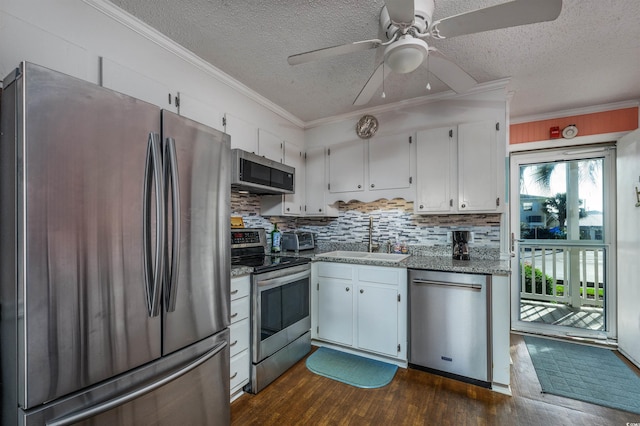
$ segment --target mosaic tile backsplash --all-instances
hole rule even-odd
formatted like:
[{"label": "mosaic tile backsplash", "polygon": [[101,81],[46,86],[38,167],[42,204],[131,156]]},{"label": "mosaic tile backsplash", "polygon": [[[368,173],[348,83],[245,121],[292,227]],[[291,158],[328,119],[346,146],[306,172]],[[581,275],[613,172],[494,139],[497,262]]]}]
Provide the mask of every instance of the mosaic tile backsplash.
[{"label": "mosaic tile backsplash", "polygon": [[339,202],[339,216],[335,218],[264,217],[260,215],[260,196],[231,192],[231,210],[233,216],[241,216],[247,228],[264,228],[269,234],[275,222],[282,231],[300,230],[314,232],[318,248],[329,250],[366,250],[368,245],[369,217],[373,217],[373,242],[380,244],[380,251],[384,251],[389,241],[403,241],[409,246],[410,254],[431,255],[450,255],[450,244],[448,240],[448,232],[455,230],[467,230],[473,232],[473,241],[468,245],[473,258],[498,259],[500,255],[500,214],[428,215],[416,215],[413,211],[413,203],[402,199],[380,200],[371,203],[353,202]]}]

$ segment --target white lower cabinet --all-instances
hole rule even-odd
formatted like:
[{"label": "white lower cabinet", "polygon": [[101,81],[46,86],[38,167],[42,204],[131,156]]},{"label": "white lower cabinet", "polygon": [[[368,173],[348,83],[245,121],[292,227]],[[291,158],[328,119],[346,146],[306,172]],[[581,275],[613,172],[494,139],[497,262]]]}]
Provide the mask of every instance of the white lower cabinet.
[{"label": "white lower cabinet", "polygon": [[249,275],[238,277],[231,278],[231,303],[230,346],[230,390],[231,400],[242,394],[242,389],[249,381],[250,366],[249,347],[250,332],[249,313],[250,305],[249,301],[250,279]]},{"label": "white lower cabinet", "polygon": [[393,358],[403,362],[407,359],[407,306],[406,302],[407,274],[406,269],[402,268],[323,262],[319,262],[314,269],[316,276],[312,278],[316,288],[317,311],[315,332],[317,340],[339,345],[359,352]]}]

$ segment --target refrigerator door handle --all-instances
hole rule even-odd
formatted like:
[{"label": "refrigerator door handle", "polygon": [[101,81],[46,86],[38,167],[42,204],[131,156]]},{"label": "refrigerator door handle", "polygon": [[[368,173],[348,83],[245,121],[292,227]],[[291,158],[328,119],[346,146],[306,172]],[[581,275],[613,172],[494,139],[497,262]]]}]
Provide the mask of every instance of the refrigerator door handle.
[{"label": "refrigerator door handle", "polygon": [[46,422],[46,426],[64,426],[74,424],[81,421],[98,415],[104,412],[124,404],[155,390],[173,381],[195,369],[221,352],[227,345],[227,341],[225,340],[212,348],[211,350],[184,367],[161,379],[149,385],[122,395],[97,405],[92,406],[87,409],[79,411],[51,421]]},{"label": "refrigerator door handle", "polygon": [[[150,133],[148,141],[144,180],[143,203],[143,224],[145,293],[147,300],[147,308],[150,317],[158,316],[160,312],[159,307],[161,284],[164,273],[164,266],[165,226],[164,222],[165,216],[164,183],[159,134]],[[152,186],[155,186],[155,243],[154,264],[150,259],[152,255],[151,212],[151,204]]]},{"label": "refrigerator door handle", "polygon": [[180,226],[181,222],[180,211],[180,191],[178,177],[178,168],[175,144],[175,139],[167,137],[165,147],[165,169],[166,185],[167,191],[171,193],[172,217],[172,246],[170,263],[168,267],[167,274],[165,294],[165,308],[167,312],[171,312],[175,311],[179,272],[180,256]]}]

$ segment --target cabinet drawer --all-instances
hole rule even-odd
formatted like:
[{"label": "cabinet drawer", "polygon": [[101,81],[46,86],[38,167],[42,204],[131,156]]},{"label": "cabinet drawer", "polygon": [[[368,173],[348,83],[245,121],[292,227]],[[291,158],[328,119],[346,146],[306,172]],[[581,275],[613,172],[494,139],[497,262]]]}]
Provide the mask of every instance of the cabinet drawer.
[{"label": "cabinet drawer", "polygon": [[248,318],[249,314],[249,297],[244,297],[242,298],[232,300],[230,306],[231,306],[230,319],[232,324],[237,322],[243,319]]},{"label": "cabinet drawer", "polygon": [[344,279],[351,280],[352,278],[353,265],[345,264],[320,262],[318,266],[318,275],[322,277]]},{"label": "cabinet drawer", "polygon": [[249,322],[248,317],[233,324],[229,327],[230,331],[230,356],[232,357],[237,354],[243,350],[247,349],[249,345]]},{"label": "cabinet drawer", "polygon": [[[358,280],[362,282],[378,283],[387,284],[397,285],[399,280],[398,277],[398,268],[387,268],[365,267],[358,267]],[[406,270],[402,270],[405,274],[406,274]]]},{"label": "cabinet drawer", "polygon": [[249,275],[231,279],[231,284],[230,289],[231,301],[239,298],[244,297],[249,295],[250,287],[250,278]]},{"label": "cabinet drawer", "polygon": [[245,384],[248,383],[249,375],[249,351],[245,350],[237,355],[232,357],[230,361],[230,385],[231,395],[235,392],[236,388]]}]

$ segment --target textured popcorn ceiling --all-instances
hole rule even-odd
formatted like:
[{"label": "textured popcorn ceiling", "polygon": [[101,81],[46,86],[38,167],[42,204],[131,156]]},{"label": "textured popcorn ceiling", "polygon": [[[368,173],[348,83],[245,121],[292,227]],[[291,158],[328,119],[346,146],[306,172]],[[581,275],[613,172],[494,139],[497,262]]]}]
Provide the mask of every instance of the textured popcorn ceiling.
[{"label": "textured popcorn ceiling", "polygon": [[[380,60],[382,48],[294,66],[287,65],[286,56],[320,48],[373,38],[383,38],[378,25],[379,12],[384,2],[379,0],[111,0],[116,5],[150,25],[221,70],[302,120],[306,122],[358,110],[351,104]],[[510,116],[516,117],[640,98],[640,0],[564,0],[561,15],[554,21],[431,42],[481,83],[511,77],[508,90],[514,92]],[[386,100],[376,95],[367,107],[426,95],[425,84],[430,81],[433,94],[449,89],[421,68],[407,75],[391,75],[385,82]],[[499,0],[436,0],[434,20],[504,2]]]}]

